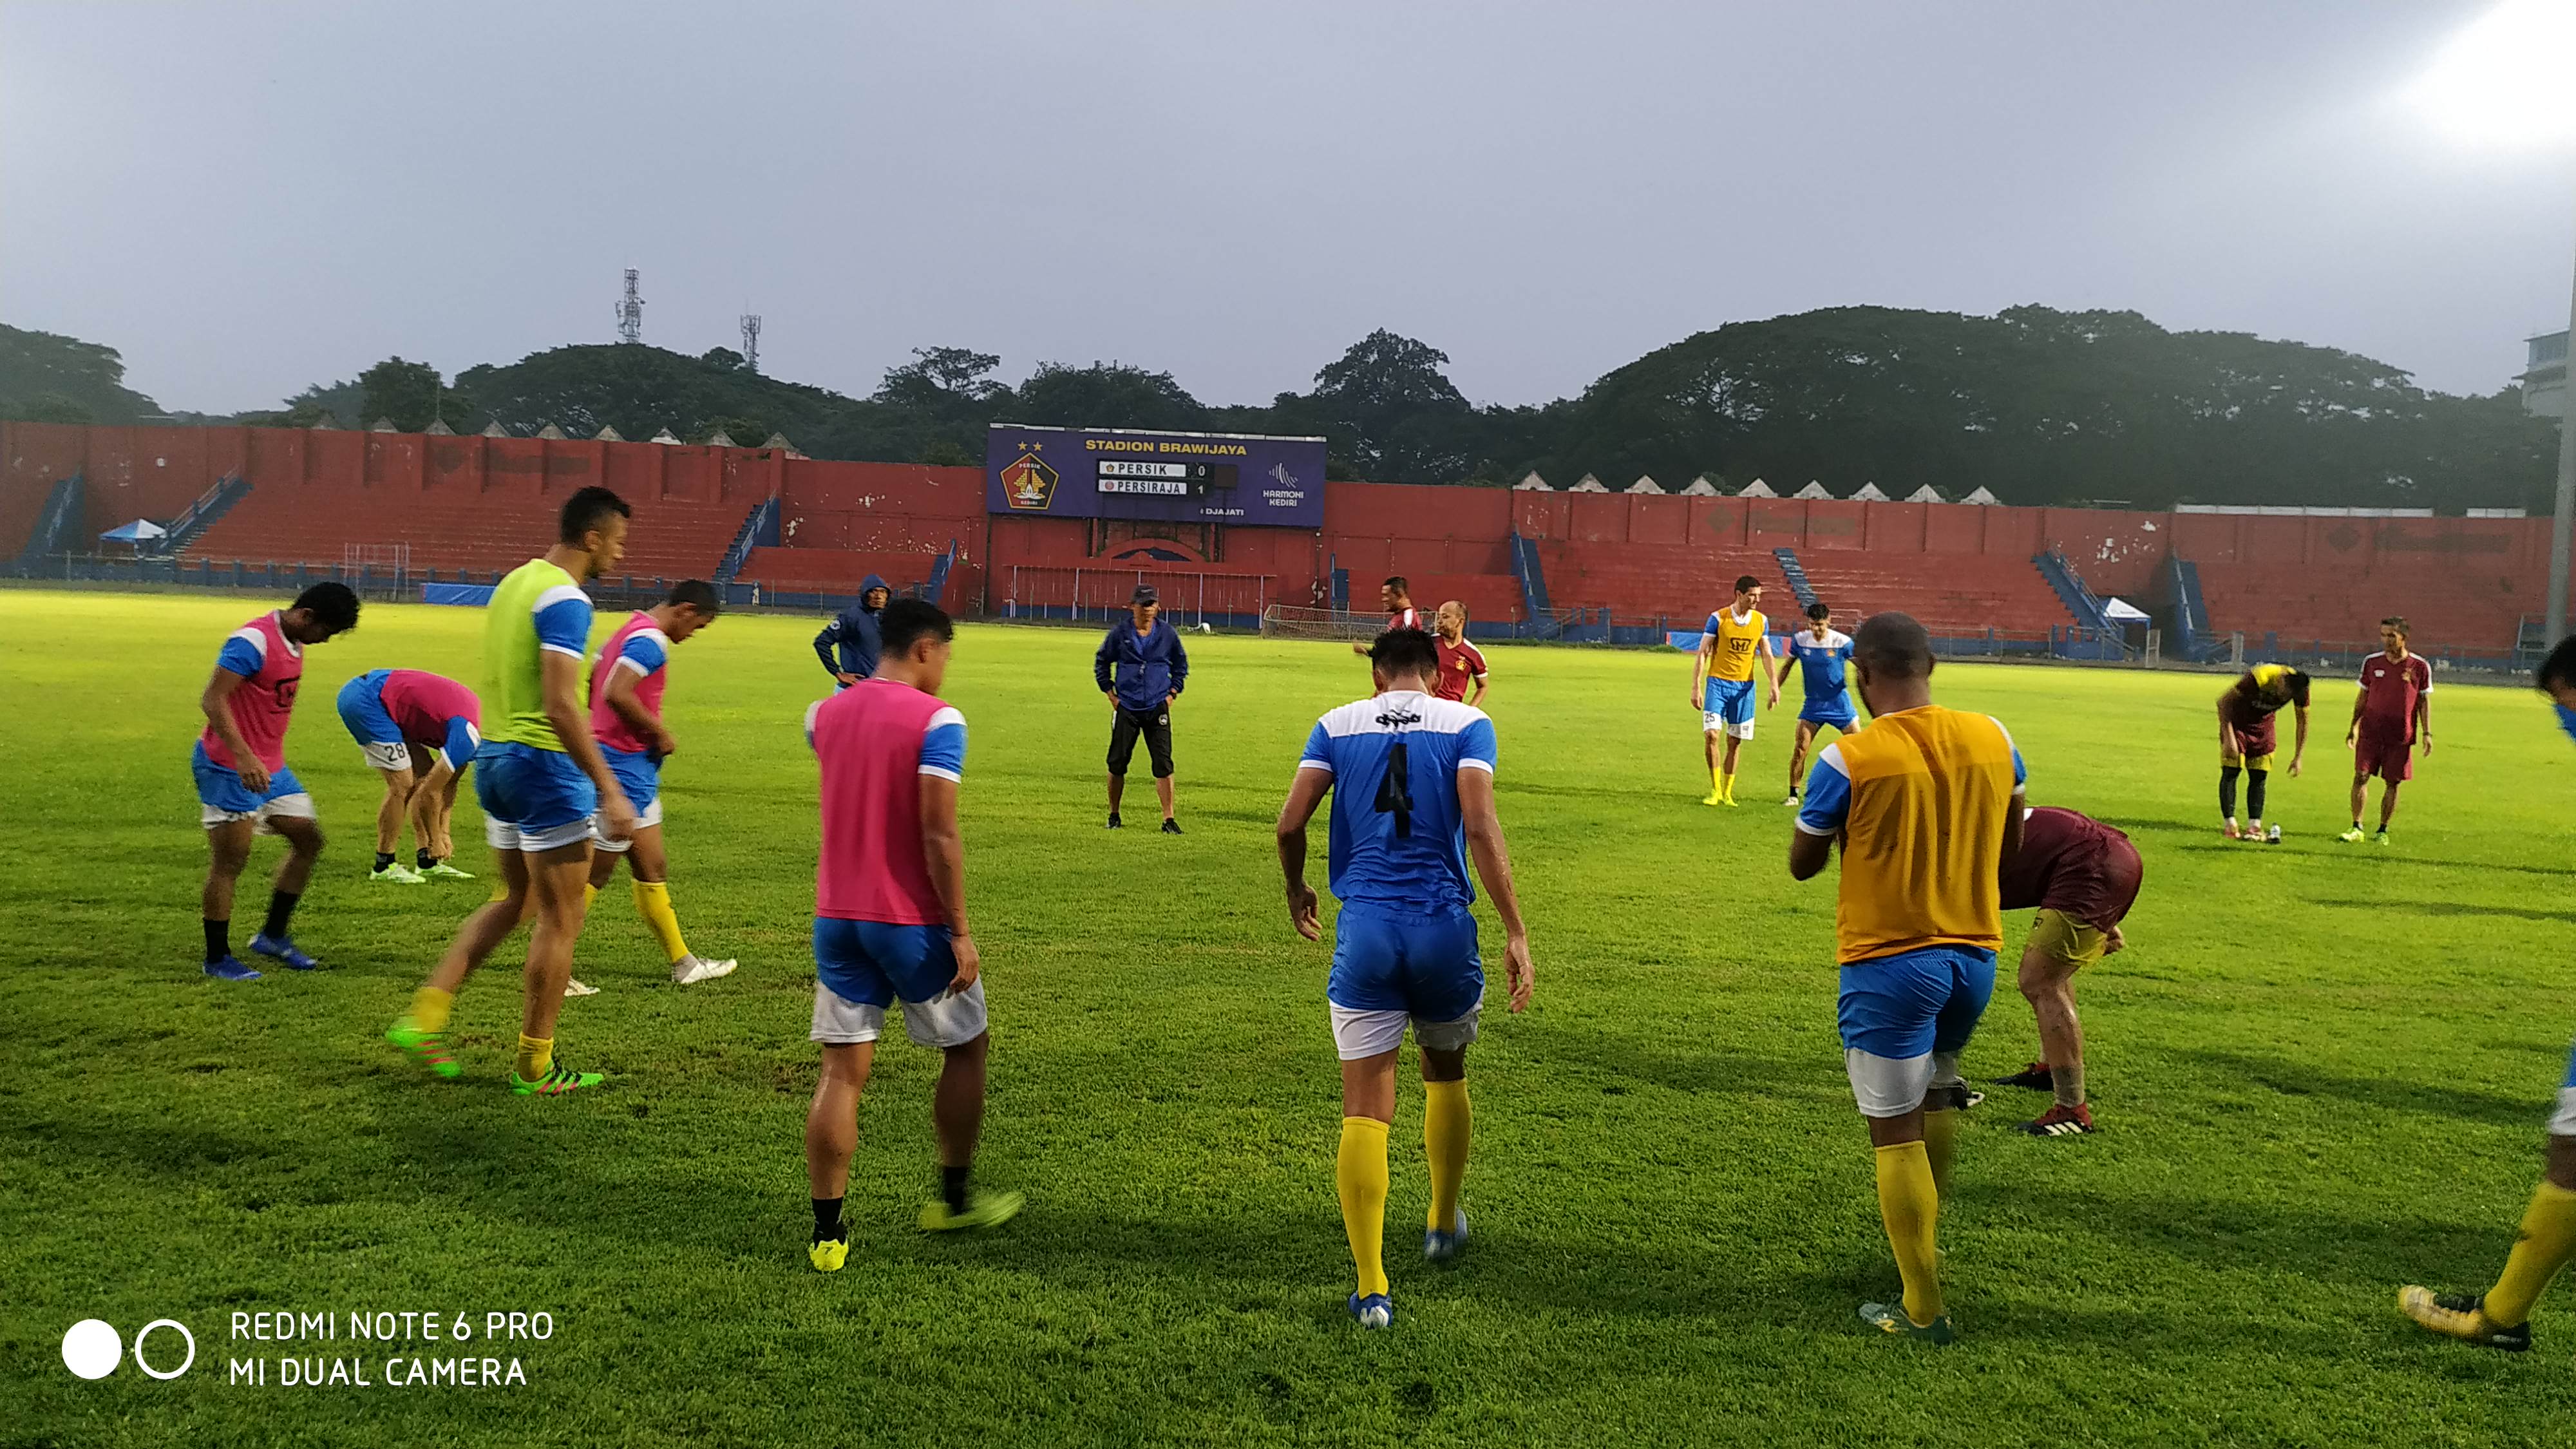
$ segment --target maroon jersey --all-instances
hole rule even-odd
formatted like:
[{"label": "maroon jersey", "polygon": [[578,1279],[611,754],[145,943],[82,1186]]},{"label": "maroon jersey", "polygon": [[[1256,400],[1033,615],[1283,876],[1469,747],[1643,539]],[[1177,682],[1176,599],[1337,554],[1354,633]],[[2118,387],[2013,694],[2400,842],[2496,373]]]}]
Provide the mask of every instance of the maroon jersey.
[{"label": "maroon jersey", "polygon": [[2391,660],[2382,652],[2364,661],[2359,674],[2364,703],[2358,729],[2365,736],[2382,741],[2414,743],[2414,721],[2419,698],[2433,691],[2430,662],[2410,653],[2404,660]]},{"label": "maroon jersey", "polygon": [[1403,629],[1424,629],[1428,627],[1423,623],[1418,609],[1409,606],[1391,611],[1388,616],[1387,631]]},{"label": "maroon jersey", "polygon": [[1436,696],[1445,700],[1464,701],[1472,680],[1483,678],[1487,672],[1486,662],[1480,651],[1463,636],[1454,644],[1435,636],[1438,664],[1434,683]]},{"label": "maroon jersey", "polygon": [[2142,865],[2134,846],[2124,833],[2073,810],[2046,806],[2026,811],[2020,849],[2000,870],[2001,909],[2056,909],[2078,922],[2104,929],[2119,923],[2133,905],[2142,881]]}]

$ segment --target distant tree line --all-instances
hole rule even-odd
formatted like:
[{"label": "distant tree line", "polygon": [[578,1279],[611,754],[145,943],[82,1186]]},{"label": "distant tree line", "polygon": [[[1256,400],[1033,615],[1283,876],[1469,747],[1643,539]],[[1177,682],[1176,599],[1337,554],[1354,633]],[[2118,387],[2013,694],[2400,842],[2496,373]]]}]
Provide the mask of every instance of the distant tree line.
[{"label": "distant tree line", "polygon": [[[1871,482],[1895,497],[1927,484],[1954,498],[1983,485],[2011,503],[2217,503],[2546,508],[2555,471],[2555,420],[2526,416],[2511,388],[2478,398],[2424,392],[2403,371],[2355,354],[2236,333],[2167,331],[2134,312],[2066,312],[2026,305],[1989,317],[1869,307],[1827,309],[1699,332],[1605,375],[1576,397],[1536,406],[1473,405],[1448,378],[1446,355],[1424,342],[1376,330],[1316,372],[1311,388],[1254,405],[1203,404],[1166,373],[1121,362],[1042,363],[1016,386],[998,379],[999,356],[953,345],[919,349],[863,399],[758,374],[726,347],[696,357],[631,343],[567,346],[444,378],[430,365],[389,357],[351,380],[308,388],[276,410],[229,420],[292,426],[373,424],[532,433],[549,422],[579,438],[609,427],[636,441],[664,430],[694,442],[722,433],[747,446],[781,432],[811,457],[966,464],[980,462],[991,422],[1324,435],[1334,478],[1504,486],[1535,470],[1562,488],[1589,472],[1618,490],[1643,473],[1674,489],[1703,474],[1730,492],[1760,477],[1785,494],[1813,479],[1840,496]],[[133,422],[160,414],[151,400],[124,388],[116,351],[70,338],[0,327],[0,415],[55,421]]]}]

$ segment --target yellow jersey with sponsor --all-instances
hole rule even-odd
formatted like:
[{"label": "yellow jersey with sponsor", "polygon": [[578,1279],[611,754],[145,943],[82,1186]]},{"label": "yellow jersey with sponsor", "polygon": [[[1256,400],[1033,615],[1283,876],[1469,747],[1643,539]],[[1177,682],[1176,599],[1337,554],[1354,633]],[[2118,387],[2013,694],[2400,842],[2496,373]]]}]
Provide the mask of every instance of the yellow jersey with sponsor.
[{"label": "yellow jersey with sponsor", "polygon": [[1712,645],[1708,677],[1714,681],[1739,682],[1752,680],[1757,646],[1767,631],[1767,621],[1760,610],[1749,610],[1740,618],[1731,608],[1712,613],[1704,630],[1704,643]]},{"label": "yellow jersey with sponsor", "polygon": [[1818,758],[1796,826],[1806,834],[1844,836],[1836,925],[1839,962],[1846,965],[1946,944],[1996,950],[2001,943],[2000,849],[2007,820],[2026,779],[2023,764],[2009,732],[1989,716],[1928,706],[1876,716],[1866,730],[1840,737]]}]

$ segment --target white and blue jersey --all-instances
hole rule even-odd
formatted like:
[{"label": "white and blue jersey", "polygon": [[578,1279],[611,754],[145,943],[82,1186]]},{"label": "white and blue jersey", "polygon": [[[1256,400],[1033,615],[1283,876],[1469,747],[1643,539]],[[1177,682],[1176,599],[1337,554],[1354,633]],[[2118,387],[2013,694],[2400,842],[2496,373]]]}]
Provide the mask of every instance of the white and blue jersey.
[{"label": "white and blue jersey", "polygon": [[1460,771],[1496,769],[1496,740],[1491,720],[1479,708],[1404,690],[1354,702],[1323,715],[1310,733],[1299,767],[1332,776],[1328,850],[1330,890],[1342,904],[1327,998],[1337,1008],[1356,1011],[1404,1011],[1419,1021],[1448,1022],[1472,1013],[1481,1001],[1483,981],[1470,905],[1474,896],[1457,787]]},{"label": "white and blue jersey", "polygon": [[1847,666],[1853,655],[1853,640],[1838,631],[1830,630],[1821,642],[1810,631],[1802,630],[1790,638],[1789,655],[1800,666],[1803,697],[1799,718],[1848,730],[1857,717],[1847,687]]}]

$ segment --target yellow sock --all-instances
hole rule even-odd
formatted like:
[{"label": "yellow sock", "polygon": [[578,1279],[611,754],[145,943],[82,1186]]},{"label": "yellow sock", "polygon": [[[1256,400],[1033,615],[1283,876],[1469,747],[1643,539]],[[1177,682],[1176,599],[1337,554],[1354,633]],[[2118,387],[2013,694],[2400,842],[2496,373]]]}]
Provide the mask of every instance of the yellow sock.
[{"label": "yellow sock", "polygon": [[633,882],[633,895],[638,911],[665,950],[669,962],[675,964],[687,957],[689,953],[669,897],[666,883],[637,880]]},{"label": "yellow sock", "polygon": [[1730,773],[1723,773],[1720,777],[1718,788],[1718,792],[1722,798],[1731,800],[1733,796],[1734,775]]},{"label": "yellow sock", "polygon": [[1454,1231],[1462,1184],[1469,1157],[1472,1135],[1470,1104],[1465,1080],[1425,1082],[1424,1140],[1431,1182],[1431,1202],[1426,1226],[1433,1230]]},{"label": "yellow sock", "polygon": [[2484,1297],[2484,1312],[2491,1322],[2502,1327],[2515,1327],[2527,1321],[2531,1308],[2555,1274],[2576,1256],[2576,1194],[2545,1180],[2535,1190],[2508,1261],[2494,1287]]},{"label": "yellow sock", "polygon": [[509,896],[509,886],[506,878],[496,872],[486,904],[504,902]]},{"label": "yellow sock", "polygon": [[1344,1117],[1335,1173],[1347,1236],[1357,1272],[1357,1292],[1362,1295],[1386,1293],[1389,1289],[1382,1258],[1384,1204],[1388,1193],[1388,1123],[1365,1117]]},{"label": "yellow sock", "polygon": [[1875,1148],[1877,1184],[1882,1217],[1904,1284],[1903,1309],[1915,1326],[1928,1326],[1943,1315],[1944,1305],[1938,1275],[1936,1242],[1938,1199],[1925,1145],[1915,1142]]},{"label": "yellow sock", "polygon": [[1956,1147],[1959,1115],[1955,1110],[1927,1110],[1924,1116],[1924,1143],[1937,1197],[1945,1200],[1949,1194],[1950,1173]]},{"label": "yellow sock", "polygon": [[417,991],[408,1015],[411,1024],[415,1029],[428,1032],[439,1032],[445,1029],[449,1021],[454,1001],[454,993],[429,986],[424,986]]},{"label": "yellow sock", "polygon": [[592,905],[600,888],[595,884],[585,883],[583,890],[585,911]]},{"label": "yellow sock", "polygon": [[541,1080],[552,1064],[553,1039],[533,1038],[521,1033],[518,1039],[516,1070],[520,1080],[532,1083]]}]

